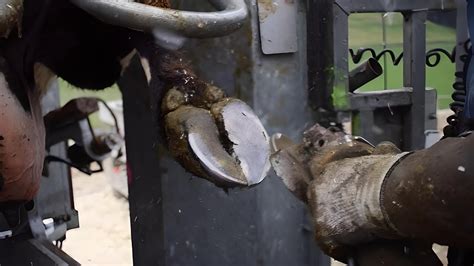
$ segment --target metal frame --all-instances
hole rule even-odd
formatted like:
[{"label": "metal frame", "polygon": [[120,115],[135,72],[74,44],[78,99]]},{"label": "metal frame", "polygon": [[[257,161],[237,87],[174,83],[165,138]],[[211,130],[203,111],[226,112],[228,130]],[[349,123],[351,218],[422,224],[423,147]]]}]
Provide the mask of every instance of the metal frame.
[{"label": "metal frame", "polygon": [[[272,174],[262,183],[252,189],[223,191],[206,181],[193,177],[182,169],[167,153],[160,141],[159,130],[161,126],[159,118],[154,116],[159,101],[148,86],[146,77],[136,58],[119,83],[123,93],[127,151],[127,160],[129,171],[129,196],[134,265],[239,265],[283,266],[290,265],[307,266],[311,265],[330,266],[329,258],[323,255],[315,243],[313,228],[305,206],[289,192],[279,178]],[[193,40],[187,44],[188,57],[200,77],[226,90],[229,95],[236,96],[250,104],[261,119],[269,133],[281,132],[296,138],[300,137],[308,122],[313,121],[314,112],[309,108],[306,84],[307,80],[305,27],[306,8],[302,1],[286,1],[298,6],[293,9],[297,14],[298,53],[267,55],[262,53],[257,5],[257,0],[247,0],[251,18],[238,32],[224,38],[204,40]],[[183,9],[194,9],[200,3],[190,0]]]},{"label": "metal frame", "polygon": [[[37,206],[38,212],[42,219],[52,218],[66,223],[68,230],[80,227],[79,226],[78,212],[74,209],[74,204],[71,173],[69,167],[63,164],[57,163],[45,164],[44,173],[48,173],[42,179],[39,193],[35,200]],[[54,82],[52,87],[44,97],[42,104],[42,109],[44,115],[60,107],[59,102],[59,90],[58,83]],[[66,143],[62,142],[54,145],[49,148],[50,153],[62,158],[66,158]]]},{"label": "metal frame", "polygon": [[336,5],[340,6],[347,14],[354,13],[367,13],[390,12],[404,12],[438,10],[447,10],[456,8],[456,0],[431,0],[419,1],[408,0],[386,1],[357,0],[335,0]]},{"label": "metal frame", "polygon": [[[320,112],[319,120],[327,123],[340,120],[340,113],[353,113],[353,130],[370,140],[376,143],[380,140],[393,140],[404,149],[409,150],[425,148],[425,134],[435,127],[436,115],[436,95],[434,90],[425,90],[426,66],[426,26],[427,12],[433,10],[457,10],[465,13],[457,14],[457,32],[456,67],[457,71],[463,70],[459,57],[466,52],[464,46],[468,36],[466,27],[467,23],[465,12],[466,1],[462,0],[440,1],[416,1],[410,0],[386,1],[356,0],[311,0],[308,6],[309,10],[308,31],[309,79],[310,96],[314,106]],[[365,94],[349,93],[348,78],[348,16],[353,13],[369,13],[371,12],[401,12],[404,17],[404,88],[399,90],[374,92]],[[383,139],[378,139],[372,131],[375,125],[383,125],[386,130]],[[339,98],[343,104],[337,106],[333,106],[333,100]],[[392,105],[388,113],[386,106]],[[403,136],[403,141],[399,142],[401,136]],[[352,260],[352,266],[356,261]]]},{"label": "metal frame", "polygon": [[[319,1],[313,0],[308,4],[310,20],[308,24],[309,78],[310,97],[313,101],[314,107],[320,110],[320,120],[323,124],[333,122],[340,122],[340,114],[346,112],[352,113],[356,120],[365,122],[355,125],[353,130],[371,141],[381,141],[371,129],[375,126],[370,120],[374,121],[373,117],[375,108],[369,105],[362,106],[359,101],[372,96],[368,94],[361,96],[349,92],[349,82],[347,77],[349,72],[348,39],[349,16],[353,13],[394,12],[401,12],[404,17],[404,88],[399,92],[384,92],[385,104],[390,108],[405,107],[398,110],[405,114],[399,121],[409,121],[401,126],[405,129],[402,135],[403,140],[399,141],[400,137],[396,137],[395,143],[407,150],[420,149],[426,146],[425,133],[435,125],[435,119],[432,113],[436,110],[436,106],[427,106],[427,95],[433,97],[432,93],[426,91],[426,71],[425,67],[426,39],[426,20],[428,11],[437,10],[451,10],[456,8],[455,0],[445,1],[441,0],[421,1],[389,1],[351,0],[325,0]],[[401,102],[400,94],[409,93],[411,101]]]}]

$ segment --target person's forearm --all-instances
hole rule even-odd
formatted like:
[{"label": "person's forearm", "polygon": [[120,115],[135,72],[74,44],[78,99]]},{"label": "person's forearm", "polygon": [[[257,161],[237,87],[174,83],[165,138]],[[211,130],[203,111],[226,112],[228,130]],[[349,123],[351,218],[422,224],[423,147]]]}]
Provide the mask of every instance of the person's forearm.
[{"label": "person's forearm", "polygon": [[381,194],[381,201],[386,217],[399,234],[411,238],[421,238],[442,244],[471,247],[474,245],[474,135],[464,138],[446,139],[428,149],[411,154],[394,167],[384,182]]}]

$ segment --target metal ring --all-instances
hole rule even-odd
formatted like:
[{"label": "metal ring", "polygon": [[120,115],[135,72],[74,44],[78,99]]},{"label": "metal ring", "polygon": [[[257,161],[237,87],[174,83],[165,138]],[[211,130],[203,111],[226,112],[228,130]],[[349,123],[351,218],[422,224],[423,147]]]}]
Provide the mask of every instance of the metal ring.
[{"label": "metal ring", "polygon": [[225,36],[233,32],[242,26],[248,15],[248,11],[244,0],[207,0],[219,11],[211,12],[203,12],[183,11],[172,9],[159,8],[135,2],[131,2],[126,0],[70,0],[77,6],[99,19],[107,23],[118,26],[125,27],[144,32],[152,32],[157,29],[162,30],[169,30],[185,37],[194,38],[205,38]]}]

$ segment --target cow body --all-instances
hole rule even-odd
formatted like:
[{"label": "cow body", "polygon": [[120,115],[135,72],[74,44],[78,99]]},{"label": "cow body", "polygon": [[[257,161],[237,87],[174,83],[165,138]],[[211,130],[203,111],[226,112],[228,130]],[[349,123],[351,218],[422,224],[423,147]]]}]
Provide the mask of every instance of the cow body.
[{"label": "cow body", "polygon": [[0,40],[0,185],[0,202],[25,202],[33,199],[39,188],[45,153],[45,132],[40,102],[50,79],[55,74],[77,87],[85,89],[100,90],[113,85],[120,76],[124,65],[122,60],[133,50],[137,39],[142,38],[143,34],[105,24],[92,17],[66,0],[25,0],[21,27],[13,28],[8,37]]}]

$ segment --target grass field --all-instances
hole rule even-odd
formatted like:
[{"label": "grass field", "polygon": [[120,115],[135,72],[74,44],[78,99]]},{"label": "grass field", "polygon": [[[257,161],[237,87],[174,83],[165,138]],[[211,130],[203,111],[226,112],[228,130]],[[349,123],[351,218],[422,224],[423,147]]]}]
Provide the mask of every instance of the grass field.
[{"label": "grass field", "polygon": [[[379,51],[383,49],[383,41],[382,18],[382,14],[359,14],[350,16],[350,48],[357,49],[361,47],[374,48]],[[451,87],[454,80],[454,65],[446,58],[442,58],[441,64],[435,68],[427,68],[427,86],[438,90],[439,108],[446,108],[450,102]],[[427,25],[427,49],[441,48],[451,51],[455,44],[455,30],[429,23]],[[402,18],[400,14],[384,16],[386,24],[386,33],[387,47],[401,54],[403,37],[402,28]],[[402,78],[403,68],[401,65],[394,67],[388,59],[387,69],[385,69],[385,75],[364,86],[363,90],[379,90],[384,88],[384,78],[387,78],[387,88],[400,88],[402,85]],[[82,96],[94,95],[102,98],[106,100],[111,100],[120,99],[120,93],[116,86],[97,93],[88,91],[80,90],[73,88],[62,81],[61,84],[62,89],[61,99],[64,104],[70,99]],[[351,64],[351,70],[355,65]]]},{"label": "grass field", "polygon": [[[366,48],[373,48],[379,51],[383,50],[383,41],[382,18],[382,14],[357,14],[350,17],[350,47],[356,50],[361,47]],[[426,79],[427,87],[431,87],[437,89],[438,93],[438,107],[441,109],[447,108],[451,101],[452,85],[454,81],[454,76],[455,66],[443,55],[441,62],[438,66],[433,68],[427,67],[427,75]],[[442,48],[451,52],[455,45],[455,30],[427,22],[427,50],[435,48]],[[403,41],[403,17],[399,14],[389,15],[384,17],[386,25],[386,38],[387,48],[394,50],[398,56],[402,51]],[[385,76],[382,76],[363,87],[362,90],[379,90],[384,88],[384,79],[387,79],[387,88],[399,88],[403,85],[402,78],[403,68],[402,63],[398,66],[392,66],[391,59],[387,58],[387,69],[384,69]],[[383,65],[383,59],[379,62]],[[351,70],[355,65],[351,64]]]},{"label": "grass field", "polygon": [[80,97],[91,96],[98,97],[103,99],[107,101],[113,100],[117,100],[121,98],[121,94],[117,86],[114,86],[105,90],[96,92],[79,89],[72,86],[63,80],[60,80],[59,82],[61,90],[60,95],[61,101],[61,105],[72,99]]}]

